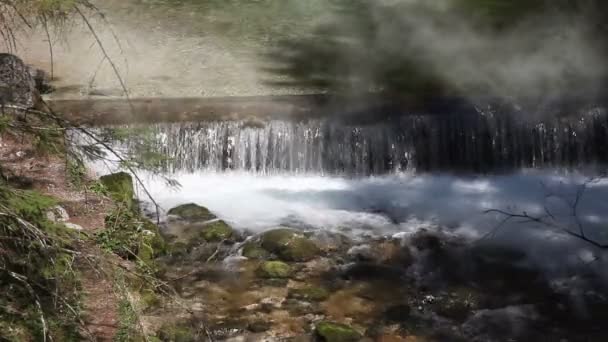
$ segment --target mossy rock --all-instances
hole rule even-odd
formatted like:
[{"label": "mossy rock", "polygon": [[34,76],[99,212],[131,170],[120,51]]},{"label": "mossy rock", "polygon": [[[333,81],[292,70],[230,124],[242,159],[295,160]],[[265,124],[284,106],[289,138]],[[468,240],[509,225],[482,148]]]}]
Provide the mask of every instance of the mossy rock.
[{"label": "mossy rock", "polygon": [[145,289],[141,292],[140,297],[140,301],[142,305],[144,310],[150,310],[158,307],[162,304],[162,300],[160,296],[152,290],[148,289]]},{"label": "mossy rock", "polygon": [[158,338],[164,342],[192,342],[196,341],[195,335],[191,328],[181,325],[177,325],[169,324],[161,327],[157,333]]},{"label": "mossy rock", "polygon": [[131,207],[133,204],[133,199],[135,194],[134,189],[132,177],[131,175],[125,172],[119,172],[117,173],[111,174],[100,177],[99,182],[105,187],[109,194],[112,199],[118,202],[124,203]]},{"label": "mossy rock", "polygon": [[290,266],[284,262],[278,261],[266,261],[260,265],[256,272],[259,277],[266,278],[274,278],[283,279],[288,278],[292,275],[292,270]]},{"label": "mossy rock", "polygon": [[291,298],[308,301],[323,301],[327,299],[330,295],[329,291],[327,289],[320,287],[311,286],[307,287],[298,289],[290,289],[288,295],[289,298]]},{"label": "mossy rock", "polygon": [[146,233],[147,235],[146,241],[154,250],[156,255],[164,254],[167,249],[167,245],[164,239],[161,234],[159,227],[151,221],[143,218],[143,229],[151,233]]},{"label": "mossy rock", "polygon": [[234,233],[233,229],[225,222],[223,220],[219,220],[208,224],[202,229],[201,235],[203,239],[209,242],[217,242],[228,239],[232,237]]},{"label": "mossy rock", "polygon": [[167,214],[172,215],[179,217],[181,219],[189,221],[206,221],[211,220],[217,217],[206,208],[193,203],[186,204],[180,205],[169,210]]},{"label": "mossy rock", "polygon": [[355,342],[361,340],[362,337],[361,334],[351,327],[347,325],[324,321],[326,322],[321,322],[316,325],[315,330],[316,333],[321,340],[325,342]]},{"label": "mossy rock", "polygon": [[320,248],[312,241],[296,230],[285,228],[279,228],[264,233],[261,237],[261,247],[268,251],[268,252],[276,254],[281,260],[288,261],[308,261],[319,255],[321,252]]},{"label": "mossy rock", "polygon": [[179,257],[187,255],[192,249],[193,248],[186,243],[182,241],[175,241],[177,242],[170,243],[167,250],[168,254],[175,257]]},{"label": "mossy rock", "polygon": [[256,259],[263,260],[269,258],[271,254],[266,250],[258,245],[257,243],[251,242],[247,242],[243,245],[242,252],[242,256],[243,256],[249,259]]}]

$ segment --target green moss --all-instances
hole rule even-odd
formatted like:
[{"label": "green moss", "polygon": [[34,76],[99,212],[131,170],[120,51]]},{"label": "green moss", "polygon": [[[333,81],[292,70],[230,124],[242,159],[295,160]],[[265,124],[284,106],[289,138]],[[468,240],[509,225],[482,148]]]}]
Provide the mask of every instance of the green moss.
[{"label": "green moss", "polygon": [[284,228],[280,228],[264,233],[261,238],[261,246],[266,250],[277,255],[281,260],[288,261],[308,261],[319,255],[321,251],[315,243],[296,230]]},{"label": "green moss", "polygon": [[27,326],[21,323],[12,321],[4,321],[5,318],[4,315],[0,315],[0,341],[30,341],[35,340]]},{"label": "green moss", "polygon": [[209,242],[218,242],[223,240],[228,239],[233,235],[233,229],[225,222],[221,220],[210,223],[204,227],[201,234],[204,239]]},{"label": "green moss", "polygon": [[[34,191],[13,190],[0,182],[0,203],[5,214],[0,217],[0,235],[4,237],[0,243],[0,264],[7,272],[0,279],[0,340],[18,341],[43,340],[43,328],[39,317],[44,314],[47,324],[47,335],[55,340],[77,340],[77,319],[72,310],[68,309],[68,305],[77,310],[80,297],[80,283],[78,273],[74,271],[73,254],[67,251],[72,248],[74,235],[62,225],[50,222],[45,215],[46,211],[58,202],[54,199]],[[21,277],[36,286],[26,286]],[[43,308],[41,313],[37,303]]]},{"label": "green moss", "polygon": [[125,259],[136,259],[144,264],[140,266],[153,266],[153,260],[157,257],[166,253],[167,247],[161,235],[157,226],[147,219],[142,217],[139,213],[134,212],[124,207],[118,207],[105,218],[105,229],[96,235],[96,241],[105,249],[120,256]]},{"label": "green moss", "polygon": [[131,175],[125,172],[116,173],[100,177],[99,181],[105,188],[111,197],[114,201],[127,204],[130,207],[132,207],[132,201],[135,194],[134,190],[133,181]]},{"label": "green moss", "polygon": [[159,295],[151,289],[145,289],[141,291],[140,298],[141,305],[142,305],[144,310],[148,310],[159,307],[162,303],[162,301]]},{"label": "green moss", "polygon": [[278,261],[268,261],[261,264],[257,271],[256,270],[257,275],[263,278],[288,278],[292,275],[292,270],[290,266],[284,262]]},{"label": "green moss", "polygon": [[157,335],[160,340],[166,342],[191,342],[196,341],[195,336],[191,328],[183,325],[168,324],[161,327],[158,332]]},{"label": "green moss", "polygon": [[257,243],[252,242],[248,242],[243,245],[242,251],[242,255],[250,259],[266,259],[270,257],[270,253],[266,250],[258,245]]},{"label": "green moss", "polygon": [[167,214],[176,216],[184,220],[193,221],[206,221],[211,220],[217,218],[206,208],[193,203],[189,203],[175,207],[169,210]]},{"label": "green moss", "polygon": [[39,222],[40,221],[46,221],[45,213],[50,208],[57,205],[57,201],[51,197],[39,193],[35,191],[13,191],[7,199],[7,205],[14,210],[16,214],[29,221]]},{"label": "green moss", "polygon": [[114,342],[129,342],[133,341],[136,342],[145,341],[141,334],[137,328],[137,315],[134,311],[129,301],[125,298],[120,300],[118,307],[118,321],[119,325],[116,333],[114,337]]},{"label": "green moss", "polygon": [[363,337],[358,332],[351,327],[346,325],[326,321],[318,323],[315,330],[320,339],[325,342],[354,342],[358,341]]},{"label": "green moss", "polygon": [[327,299],[330,295],[329,291],[324,288],[320,287],[311,286],[299,289],[290,289],[288,295],[289,298],[292,298],[309,301],[323,301]]}]

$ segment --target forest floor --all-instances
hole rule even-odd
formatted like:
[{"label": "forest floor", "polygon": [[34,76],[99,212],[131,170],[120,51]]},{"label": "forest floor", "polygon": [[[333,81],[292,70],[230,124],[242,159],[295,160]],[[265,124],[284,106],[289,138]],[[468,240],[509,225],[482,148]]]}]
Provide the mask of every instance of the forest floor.
[{"label": "forest floor", "polygon": [[[62,156],[54,155],[42,155],[38,153],[30,141],[17,137],[4,135],[0,141],[0,163],[13,182],[19,187],[35,190],[58,200],[60,206],[67,210],[69,217],[68,222],[82,227],[83,234],[91,234],[104,228],[104,218],[112,207],[112,200],[78,188],[69,183],[65,160]],[[109,273],[86,261],[94,259],[116,263],[125,263],[121,259],[104,252],[89,239],[82,239],[75,250],[85,257],[77,262],[81,278],[83,301],[83,318],[85,325],[83,333],[95,341],[112,341],[118,328],[118,298],[111,279],[107,279]]]}]

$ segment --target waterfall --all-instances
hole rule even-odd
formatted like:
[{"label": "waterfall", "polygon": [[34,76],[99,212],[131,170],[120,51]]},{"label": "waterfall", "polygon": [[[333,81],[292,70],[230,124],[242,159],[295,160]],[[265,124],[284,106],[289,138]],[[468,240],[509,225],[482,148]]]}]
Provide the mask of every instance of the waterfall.
[{"label": "waterfall", "polygon": [[252,125],[244,121],[223,121],[156,124],[152,126],[155,150],[169,157],[164,166],[167,172],[177,172],[240,170],[264,174],[283,173],[301,173],[359,175],[382,174],[403,171],[457,171],[490,172],[512,170],[522,168],[576,168],[586,166],[605,166],[608,162],[608,122],[604,110],[595,110],[575,119],[555,119],[543,122],[532,122],[494,113],[480,113],[473,115],[415,115],[396,118],[373,124],[355,125],[333,120],[285,121],[270,121],[263,125]]}]

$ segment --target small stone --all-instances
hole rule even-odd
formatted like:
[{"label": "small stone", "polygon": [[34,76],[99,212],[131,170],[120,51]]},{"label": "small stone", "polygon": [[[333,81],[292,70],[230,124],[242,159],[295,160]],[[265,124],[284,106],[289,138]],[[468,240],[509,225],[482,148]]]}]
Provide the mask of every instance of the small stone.
[{"label": "small stone", "polygon": [[267,298],[263,298],[260,302],[260,305],[266,306],[270,306],[274,308],[281,308],[282,306],[283,299],[282,298],[270,297],[265,297]]},{"label": "small stone", "polygon": [[58,205],[47,210],[46,215],[47,219],[52,222],[65,222],[69,220],[69,215],[66,210],[62,207]]},{"label": "small stone", "polygon": [[291,267],[287,264],[283,262],[279,261],[266,261],[258,268],[256,273],[259,277],[266,278],[280,278],[284,279],[290,277],[292,273]]},{"label": "small stone", "polygon": [[204,311],[204,305],[202,303],[198,302],[196,303],[195,303],[191,306],[191,310],[195,312],[200,312]]},{"label": "small stone", "polygon": [[384,314],[384,318],[387,322],[392,323],[398,323],[405,322],[410,316],[411,309],[409,305],[405,304],[401,304],[399,305],[395,305],[390,307],[386,310]]},{"label": "small stone", "polygon": [[255,303],[243,307],[244,310],[249,311],[254,311],[260,308],[260,304]]},{"label": "small stone", "polygon": [[250,331],[255,333],[259,333],[264,332],[270,329],[271,328],[271,324],[269,322],[265,321],[254,321],[249,324],[247,328]]},{"label": "small stone", "polygon": [[63,223],[66,228],[78,231],[82,231],[84,230],[82,226],[73,223],[67,222],[65,222]]},{"label": "small stone", "polygon": [[297,289],[290,289],[288,295],[289,298],[293,298],[308,301],[323,301],[327,299],[330,295],[329,291],[324,288],[311,286],[312,287],[308,287]]},{"label": "small stone", "polygon": [[357,342],[362,338],[361,334],[348,325],[341,324],[332,322],[325,321],[317,324],[315,328],[315,331],[322,341],[327,342]]}]

